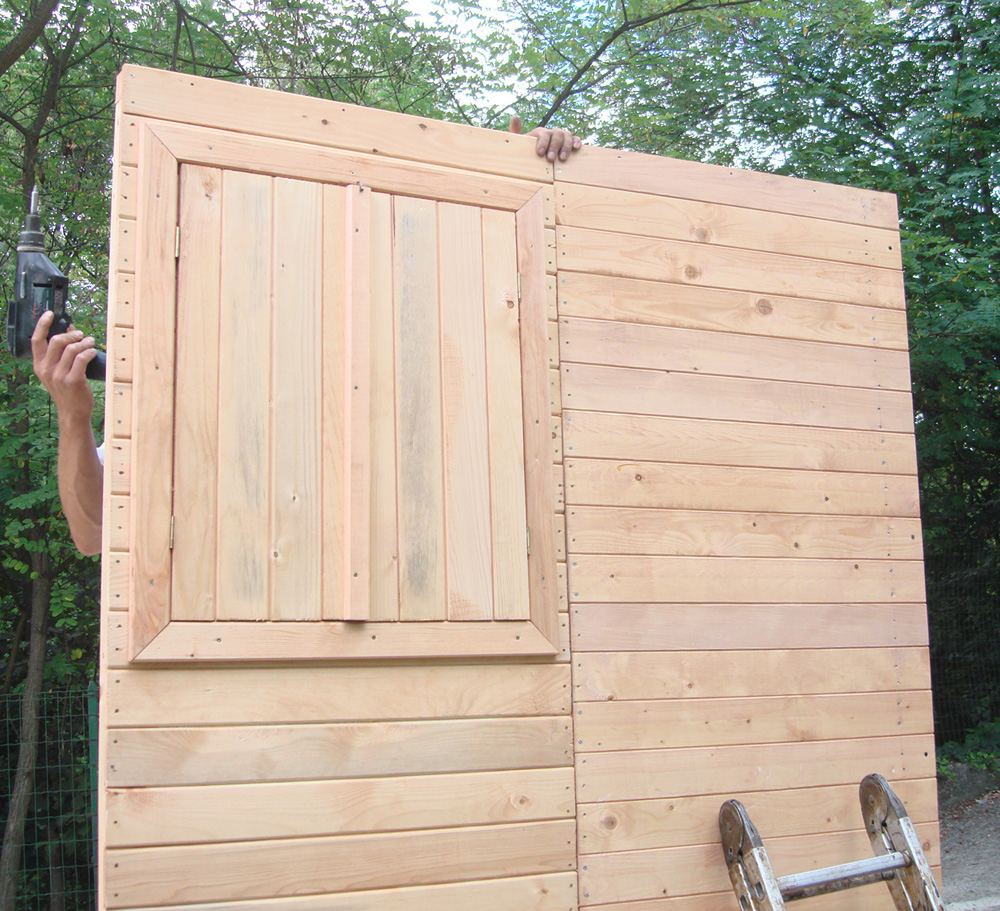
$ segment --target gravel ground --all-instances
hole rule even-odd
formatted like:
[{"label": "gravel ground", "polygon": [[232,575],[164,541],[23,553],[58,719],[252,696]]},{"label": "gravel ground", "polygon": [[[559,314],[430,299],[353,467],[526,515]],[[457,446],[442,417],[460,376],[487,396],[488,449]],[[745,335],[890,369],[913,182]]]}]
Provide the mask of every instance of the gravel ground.
[{"label": "gravel ground", "polygon": [[939,790],[943,895],[948,911],[1000,911],[1000,775],[992,775],[963,767],[958,769],[955,778],[942,784]]}]

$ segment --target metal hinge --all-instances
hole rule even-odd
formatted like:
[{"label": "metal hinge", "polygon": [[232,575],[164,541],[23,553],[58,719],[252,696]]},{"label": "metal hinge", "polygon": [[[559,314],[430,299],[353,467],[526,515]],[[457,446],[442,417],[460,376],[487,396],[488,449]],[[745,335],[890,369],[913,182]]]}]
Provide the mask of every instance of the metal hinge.
[{"label": "metal hinge", "polygon": [[173,515],[172,515],[170,519],[169,544],[169,548],[171,551],[174,547],[175,518]]},{"label": "metal hinge", "polygon": [[519,270],[517,273],[517,295],[518,303],[521,303],[522,299],[522,276]]},{"label": "metal hinge", "polygon": [[175,229],[175,252],[174,250],[175,259],[179,258],[180,252],[180,246],[181,230],[178,224]]},{"label": "metal hinge", "polygon": [[530,556],[531,554],[530,528],[530,527],[526,526],[526,543],[527,555]]}]

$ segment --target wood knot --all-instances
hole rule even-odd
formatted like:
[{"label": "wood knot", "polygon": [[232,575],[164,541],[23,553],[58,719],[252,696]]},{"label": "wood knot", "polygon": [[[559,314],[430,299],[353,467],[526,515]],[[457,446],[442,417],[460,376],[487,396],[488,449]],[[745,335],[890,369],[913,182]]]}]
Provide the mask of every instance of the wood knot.
[{"label": "wood knot", "polygon": [[764,316],[770,315],[773,311],[773,306],[771,302],[764,298],[760,298],[755,305],[758,313]]},{"label": "wood knot", "polygon": [[685,277],[690,280],[695,280],[701,277],[702,272],[701,269],[693,265],[689,265],[685,267],[684,272]]}]

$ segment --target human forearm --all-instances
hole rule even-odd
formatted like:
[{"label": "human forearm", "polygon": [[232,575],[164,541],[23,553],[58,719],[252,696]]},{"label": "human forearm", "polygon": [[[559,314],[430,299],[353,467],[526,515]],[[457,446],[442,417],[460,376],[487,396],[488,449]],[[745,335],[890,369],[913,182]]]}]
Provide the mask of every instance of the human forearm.
[{"label": "human forearm", "polygon": [[73,542],[82,554],[91,555],[100,553],[102,540],[103,480],[103,467],[97,454],[95,442],[89,420],[81,420],[77,417],[60,418],[59,431],[58,479],[60,497]]}]

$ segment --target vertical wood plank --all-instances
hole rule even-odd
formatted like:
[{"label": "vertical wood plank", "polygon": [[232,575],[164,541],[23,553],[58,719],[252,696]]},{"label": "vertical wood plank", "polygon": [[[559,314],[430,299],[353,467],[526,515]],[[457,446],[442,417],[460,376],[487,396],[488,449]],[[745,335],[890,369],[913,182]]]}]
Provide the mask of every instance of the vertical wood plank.
[{"label": "vertical wood plank", "polygon": [[[130,649],[133,658],[169,623],[170,599],[170,530],[174,408],[174,379],[176,268],[174,256],[179,173],[178,161],[147,127],[141,135],[142,166],[138,206],[141,218],[137,248],[140,252],[136,275],[136,340],[137,368],[134,375],[136,401],[144,404],[135,415],[134,477],[143,479],[133,490],[132,515],[136,516],[129,541],[134,555],[134,606],[129,613]],[[117,546],[112,533],[112,547]]]},{"label": "vertical wood plank", "polygon": [[443,465],[441,417],[440,332],[438,321],[437,227],[436,208],[434,202],[397,196],[394,202],[395,247],[393,268],[397,304],[396,321],[398,486],[400,554],[400,620],[446,619]]},{"label": "vertical wood plank", "polygon": [[322,519],[323,574],[322,581],[322,619],[343,619],[346,610],[348,582],[347,562],[349,557],[346,520],[348,499],[349,459],[346,425],[349,358],[347,352],[348,269],[347,190],[326,184],[323,189],[322,274],[321,334],[323,340],[321,430]]},{"label": "vertical wood plank", "polygon": [[272,264],[271,244],[273,212],[272,179],[259,175],[227,170],[223,180],[221,312],[219,464],[219,520],[218,619],[268,619],[269,476],[270,380]]},{"label": "vertical wood plank", "polygon": [[531,533],[531,552],[528,559],[531,620],[551,642],[558,642],[557,587],[554,514],[556,501],[550,446],[549,421],[550,403],[549,384],[546,262],[548,257],[544,225],[544,198],[541,190],[516,213],[518,264],[522,288],[521,319],[522,396],[525,426],[525,463],[528,525]]},{"label": "vertical wood plank", "polygon": [[529,619],[527,560],[524,449],[519,327],[520,311],[518,300],[515,218],[513,213],[483,209],[484,290],[488,427],[489,439],[487,450],[490,463],[491,517],[493,549],[494,619]]},{"label": "vertical wood plank", "polygon": [[393,272],[393,220],[392,197],[386,194],[372,194],[370,226],[370,351],[371,373],[370,431],[371,463],[370,471],[371,503],[370,620],[394,621],[399,619],[399,552],[397,532],[395,367]]},{"label": "vertical wood plank", "polygon": [[274,185],[274,242],[271,369],[272,379],[271,475],[270,614],[271,619],[313,620],[321,618],[320,572],[321,568],[320,450],[321,344],[319,313],[322,292],[321,185],[279,178]]},{"label": "vertical wood plank", "polygon": [[370,618],[371,532],[371,415],[372,389],[370,303],[371,296],[370,209],[372,192],[359,185],[352,185],[347,192],[347,213],[348,235],[347,270],[348,289],[346,319],[349,416],[346,427],[348,438],[347,455],[350,472],[347,493],[348,512],[345,523],[349,550],[347,595],[344,618],[350,620],[365,620]]},{"label": "vertical wood plank", "polygon": [[174,438],[174,538],[171,617],[180,620],[213,620],[215,615],[217,541],[214,532],[217,521],[218,438],[219,302],[222,184],[222,170],[186,165],[181,168],[180,219],[181,241],[178,265],[176,407]]},{"label": "vertical wood plank", "polygon": [[482,229],[480,209],[468,206],[441,203],[438,209],[442,371],[447,553],[447,615],[450,620],[491,619],[493,595],[488,442],[485,375],[485,337]]}]

